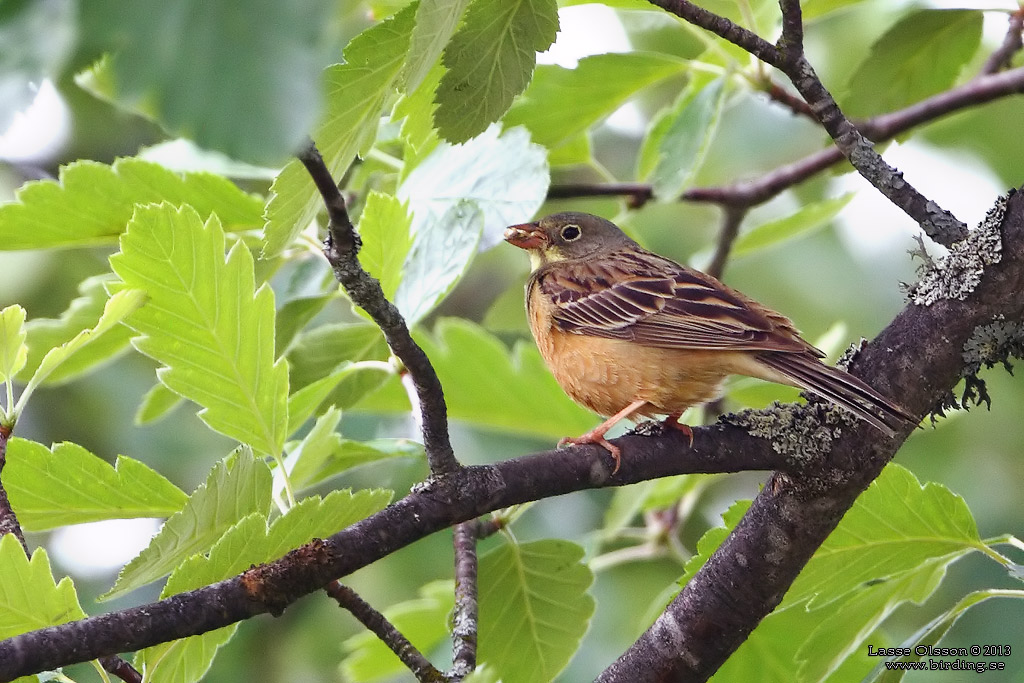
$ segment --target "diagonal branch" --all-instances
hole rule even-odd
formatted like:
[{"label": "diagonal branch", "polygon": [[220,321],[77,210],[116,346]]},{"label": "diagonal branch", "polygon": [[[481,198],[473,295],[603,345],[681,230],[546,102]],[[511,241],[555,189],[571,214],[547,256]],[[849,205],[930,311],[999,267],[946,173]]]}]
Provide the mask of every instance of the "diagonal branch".
[{"label": "diagonal branch", "polygon": [[118,652],[129,651],[205,632],[267,612],[278,614],[298,598],[433,533],[492,511],[526,502],[586,489],[623,485],[682,473],[760,470],[794,470],[799,464],[775,452],[768,441],[750,436],[743,428],[725,425],[694,428],[694,447],[689,449],[687,437],[674,431],[661,437],[625,436],[611,441],[622,447],[629,464],[612,477],[613,463],[601,446],[584,446],[540,453],[481,467],[465,467],[445,477],[434,478],[384,510],[324,540],[313,541],[274,562],[256,567],[234,578],[148,604],[16,636],[0,643],[0,681]]},{"label": "diagonal branch", "polygon": [[1022,40],[1022,31],[1024,31],[1024,6],[1021,6],[1018,10],[1010,14],[1008,29],[1000,46],[988,58],[980,70],[980,74],[991,74],[1009,67],[1013,56],[1024,47]]},{"label": "diagonal branch", "polygon": [[[1016,94],[1024,93],[1024,66],[1008,71],[980,76],[960,86],[936,95],[897,111],[879,115],[858,123],[858,128],[874,142],[885,142],[912,128],[964,109]],[[787,189],[844,160],[843,152],[833,146],[808,155],[797,161],[780,167],[756,179],[719,187],[696,187],[688,190],[679,198],[684,201],[714,203],[726,206],[749,207],[766,202]],[[642,203],[654,197],[650,184],[635,182],[618,183],[587,184],[583,183],[552,185],[548,195],[549,199],[600,196],[628,196]]]},{"label": "diagonal branch", "polygon": [[763,61],[785,73],[843,154],[860,174],[885,196],[920,224],[931,238],[947,246],[966,236],[966,226],[932,200],[926,198],[905,180],[899,172],[884,161],[871,144],[842,112],[832,96],[819,79],[803,53],[801,12],[798,0],[780,0],[783,17],[783,34],[778,46],[771,45],[758,36],[726,19],[694,5],[686,0],[649,0],[654,4],[737,45]]},{"label": "diagonal branch", "polygon": [[366,602],[351,588],[338,581],[331,581],[324,589],[340,606],[347,610],[365,627],[377,636],[406,666],[421,683],[439,683],[446,680],[443,674],[435,668],[413,644],[382,614]]},{"label": "diagonal branch", "polygon": [[379,283],[362,268],[357,257],[360,239],[349,217],[344,199],[314,143],[310,141],[298,156],[310,174],[323,198],[329,217],[328,238],[325,244],[324,253],[349,298],[369,314],[382,331],[391,350],[407,369],[419,398],[422,432],[425,450],[432,475],[437,476],[457,471],[460,466],[455,457],[449,438],[446,406],[442,386],[427,356],[412,338],[404,320],[396,307],[386,299]]},{"label": "diagonal branch", "polygon": [[[597,679],[603,682],[649,680],[706,681],[780,602],[799,572],[862,492],[878,476],[897,451],[896,443],[879,443],[865,451],[859,442],[866,426],[845,431],[834,445],[825,463],[796,475],[774,472],[739,524],[649,629]],[[1008,260],[989,270],[969,302],[944,299],[927,306],[908,306],[856,359],[857,368],[887,394],[901,397],[902,404],[917,414],[927,412],[941,393],[939,386],[953,387],[964,371],[963,348],[975,329],[1000,311],[1012,320],[1024,320],[1024,301],[1003,288],[1013,279],[1024,278],[1024,193],[1011,196],[1002,228],[1003,247]],[[904,357],[907,362],[891,363],[891,354]],[[916,383],[926,384],[924,393],[914,389]]]}]

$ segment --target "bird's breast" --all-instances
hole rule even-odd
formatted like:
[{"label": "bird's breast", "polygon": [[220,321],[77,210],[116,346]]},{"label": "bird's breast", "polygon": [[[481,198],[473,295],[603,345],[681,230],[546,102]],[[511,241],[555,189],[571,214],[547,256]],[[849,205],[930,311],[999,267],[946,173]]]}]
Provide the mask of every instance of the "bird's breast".
[{"label": "bird's breast", "polygon": [[532,299],[528,308],[531,328],[541,354],[562,389],[576,402],[601,415],[611,416],[638,399],[651,405],[637,412],[645,416],[680,413],[687,408],[716,398],[723,378],[735,370],[730,367],[731,352],[654,348],[626,340],[605,338],[564,331],[552,323],[551,310],[541,296],[535,296],[531,293]]}]

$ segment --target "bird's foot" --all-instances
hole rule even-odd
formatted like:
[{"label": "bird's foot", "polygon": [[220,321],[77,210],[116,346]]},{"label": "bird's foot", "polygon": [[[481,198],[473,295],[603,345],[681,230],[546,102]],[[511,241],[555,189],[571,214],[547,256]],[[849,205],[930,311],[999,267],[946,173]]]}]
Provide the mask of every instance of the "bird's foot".
[{"label": "bird's foot", "polygon": [[678,421],[681,415],[669,415],[662,423],[664,427],[674,429],[681,432],[689,438],[689,446],[691,449],[693,445],[694,435],[692,430],[689,426]]},{"label": "bird's foot", "polygon": [[621,449],[608,441],[604,436],[608,429],[597,428],[586,433],[578,437],[567,437],[563,438],[558,442],[558,446],[595,444],[603,447],[610,453],[614,461],[614,467],[611,473],[613,475],[617,473],[621,464]]}]

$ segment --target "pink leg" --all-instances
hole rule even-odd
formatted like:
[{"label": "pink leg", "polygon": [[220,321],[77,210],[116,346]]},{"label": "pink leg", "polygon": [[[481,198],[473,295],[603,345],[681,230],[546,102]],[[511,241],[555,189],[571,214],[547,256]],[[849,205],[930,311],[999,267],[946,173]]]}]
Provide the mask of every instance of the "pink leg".
[{"label": "pink leg", "polygon": [[618,470],[621,463],[621,449],[607,441],[604,436],[615,424],[631,415],[646,404],[646,400],[636,400],[620,411],[607,419],[596,428],[576,438],[567,437],[560,440],[558,446],[569,444],[579,445],[586,444],[598,444],[605,448],[612,455],[615,465],[612,472],[613,476]]},{"label": "pink leg", "polygon": [[679,419],[682,413],[669,415],[662,423],[666,426],[680,431],[689,438],[689,445],[692,449],[693,443],[693,433],[691,428],[687,425],[680,423]]}]

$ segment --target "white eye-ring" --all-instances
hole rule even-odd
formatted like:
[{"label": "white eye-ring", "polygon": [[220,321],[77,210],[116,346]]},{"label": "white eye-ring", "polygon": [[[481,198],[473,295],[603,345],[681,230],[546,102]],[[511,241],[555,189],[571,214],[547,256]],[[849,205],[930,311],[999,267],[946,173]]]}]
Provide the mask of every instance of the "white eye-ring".
[{"label": "white eye-ring", "polygon": [[581,230],[579,226],[575,224],[569,224],[562,227],[560,234],[562,239],[566,241],[573,241],[577,239],[581,236]]}]

